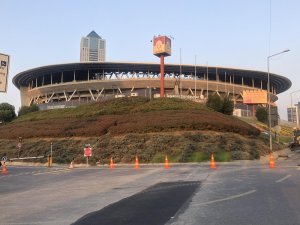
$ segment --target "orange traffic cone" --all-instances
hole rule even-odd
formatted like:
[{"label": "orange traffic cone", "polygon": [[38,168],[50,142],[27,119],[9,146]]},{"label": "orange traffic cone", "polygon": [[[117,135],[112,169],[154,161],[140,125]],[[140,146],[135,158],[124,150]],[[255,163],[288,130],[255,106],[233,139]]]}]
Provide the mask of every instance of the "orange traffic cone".
[{"label": "orange traffic cone", "polygon": [[7,174],[8,173],[5,162],[3,162],[2,169],[2,174]]},{"label": "orange traffic cone", "polygon": [[170,167],[167,155],[165,157],[165,164],[164,165],[165,169],[169,169]]},{"label": "orange traffic cone", "polygon": [[73,161],[72,160],[69,167],[67,168],[72,169],[74,168]]},{"label": "orange traffic cone", "polygon": [[269,168],[272,168],[270,169],[275,168],[275,162],[273,156],[272,152],[271,154],[270,152],[269,161]]},{"label": "orange traffic cone", "polygon": [[212,169],[216,169],[216,164],[214,159],[214,155],[212,153],[211,155],[210,168]]},{"label": "orange traffic cone", "polygon": [[110,159],[110,168],[111,170],[115,168],[115,167],[112,157]]},{"label": "orange traffic cone", "polygon": [[139,161],[137,155],[135,159],[135,164],[134,168],[137,169],[141,168],[139,166]]}]

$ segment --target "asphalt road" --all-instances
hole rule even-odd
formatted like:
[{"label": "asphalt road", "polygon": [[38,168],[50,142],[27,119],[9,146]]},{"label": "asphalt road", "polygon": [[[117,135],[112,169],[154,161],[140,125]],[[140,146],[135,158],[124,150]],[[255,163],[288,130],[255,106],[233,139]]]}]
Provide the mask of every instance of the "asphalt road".
[{"label": "asphalt road", "polygon": [[[277,161],[275,169],[269,169],[267,163],[257,162],[237,162],[225,164],[217,164],[218,170],[211,170],[208,164],[188,164],[174,166],[167,170],[160,166],[143,166],[138,170],[134,170],[133,166],[119,167],[112,171],[107,168],[76,168],[71,170],[66,168],[18,167],[8,166],[8,174],[0,176],[0,224],[6,225],[65,224],[84,222],[88,218],[95,222],[89,224],[119,224],[143,224],[156,225],[160,224],[193,225],[199,224],[212,225],[274,224],[295,225],[300,224],[300,170],[298,166],[300,162],[300,153],[296,152],[291,159]],[[186,190],[186,182],[190,181],[194,184]],[[159,188],[167,184],[172,185],[166,188]],[[112,222],[99,223],[105,219]],[[110,217],[114,211],[114,217]]]},{"label": "asphalt road", "polygon": [[139,193],[124,199],[105,208],[87,215],[77,221],[73,225],[109,225],[107,224],[120,225],[128,224],[135,225],[149,225],[147,224],[163,225],[170,220],[189,198],[190,198],[196,189],[200,186],[200,182],[184,182],[166,182],[155,185]]}]

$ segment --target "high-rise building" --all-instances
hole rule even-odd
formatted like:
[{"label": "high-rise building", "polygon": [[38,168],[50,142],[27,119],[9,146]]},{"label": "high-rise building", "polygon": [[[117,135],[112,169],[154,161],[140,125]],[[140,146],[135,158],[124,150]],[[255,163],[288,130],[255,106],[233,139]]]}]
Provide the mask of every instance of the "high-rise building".
[{"label": "high-rise building", "polygon": [[86,37],[82,37],[81,39],[80,48],[80,61],[100,61],[104,62],[105,60],[106,44],[106,40],[101,38],[95,31],[91,31]]},{"label": "high-rise building", "polygon": [[295,124],[299,125],[299,103],[291,107],[288,107],[287,109],[288,121],[291,122],[295,123]]}]

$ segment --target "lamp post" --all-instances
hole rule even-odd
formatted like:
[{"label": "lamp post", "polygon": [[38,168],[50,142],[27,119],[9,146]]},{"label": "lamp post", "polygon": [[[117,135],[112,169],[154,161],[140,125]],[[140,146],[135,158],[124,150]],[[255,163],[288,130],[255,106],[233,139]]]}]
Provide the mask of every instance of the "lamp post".
[{"label": "lamp post", "polygon": [[196,103],[196,79],[197,75],[196,77],[197,72],[196,65],[197,60],[197,56],[195,54],[195,75],[194,79],[195,83],[194,81],[195,90],[193,91],[195,91],[194,96],[194,100]]},{"label": "lamp post", "polygon": [[180,50],[180,65],[179,80],[179,87],[180,91],[179,89],[180,97],[181,99],[182,97],[182,85],[181,81],[182,69],[182,64],[181,51],[181,47]]},{"label": "lamp post", "polygon": [[53,142],[51,142],[50,145],[50,153],[49,162],[48,163],[49,167],[52,167],[53,159]]},{"label": "lamp post", "polygon": [[51,142],[51,146],[50,151],[51,160],[52,160],[53,146],[53,142]]},{"label": "lamp post", "polygon": [[268,77],[268,83],[267,87],[268,91],[268,114],[269,130],[269,139],[270,153],[272,153],[272,142],[271,125],[271,114],[270,110],[271,112],[270,101],[270,79],[269,64],[270,58],[290,51],[291,50],[287,49],[285,50],[280,52],[269,56],[267,57],[267,61]]},{"label": "lamp post", "polygon": [[20,153],[22,145],[22,137],[19,137],[18,148],[18,158],[20,158]]}]

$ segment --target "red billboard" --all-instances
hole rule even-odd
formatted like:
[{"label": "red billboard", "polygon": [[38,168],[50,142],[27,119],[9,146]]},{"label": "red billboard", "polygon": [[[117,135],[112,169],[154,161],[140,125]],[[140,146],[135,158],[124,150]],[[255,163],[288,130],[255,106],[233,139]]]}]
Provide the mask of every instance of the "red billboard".
[{"label": "red billboard", "polygon": [[157,56],[163,55],[166,56],[170,56],[171,54],[171,39],[166,36],[158,36],[153,38],[153,54]]}]

